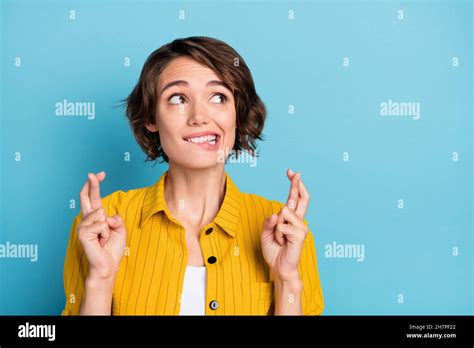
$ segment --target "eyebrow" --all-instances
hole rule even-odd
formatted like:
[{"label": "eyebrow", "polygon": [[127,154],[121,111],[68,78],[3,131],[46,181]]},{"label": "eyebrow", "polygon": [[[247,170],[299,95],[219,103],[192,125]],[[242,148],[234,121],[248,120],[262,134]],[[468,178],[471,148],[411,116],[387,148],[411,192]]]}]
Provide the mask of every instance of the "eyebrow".
[{"label": "eyebrow", "polygon": [[[170,82],[164,86],[160,93],[160,98],[161,96],[165,90],[173,86],[184,86],[188,87],[189,85],[188,81],[182,80],[177,80]],[[206,87],[211,86],[221,86],[231,91],[231,88],[225,83],[221,81],[217,80],[212,80],[208,82],[207,81]]]}]

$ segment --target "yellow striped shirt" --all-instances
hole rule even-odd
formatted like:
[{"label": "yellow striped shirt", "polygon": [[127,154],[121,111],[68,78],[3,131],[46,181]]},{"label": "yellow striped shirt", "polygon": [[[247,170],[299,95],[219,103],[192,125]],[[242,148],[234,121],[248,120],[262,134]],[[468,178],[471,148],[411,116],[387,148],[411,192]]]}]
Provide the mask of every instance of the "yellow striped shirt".
[{"label": "yellow striped shirt", "polygon": [[[112,303],[112,315],[179,315],[181,294],[188,257],[184,229],[178,221],[172,217],[166,206],[164,198],[164,184],[166,171],[154,185],[127,191],[118,190],[101,199],[108,216],[120,214],[126,225],[127,235],[125,252],[115,279]],[[240,192],[226,172],[226,190],[224,199],[216,218],[203,228],[199,237],[199,241],[206,269],[206,315],[273,315],[275,302],[273,277],[263,257],[260,246],[260,235],[265,218],[280,211],[283,204],[277,201],[267,200],[259,195]],[[64,284],[66,300],[62,315],[77,315],[80,309],[88,267],[88,262],[75,230],[83,213],[79,213],[74,219],[70,233],[64,266]],[[318,274],[315,244],[312,233],[308,232],[305,240],[299,265],[300,276],[303,282],[302,305],[304,315],[321,315],[324,305],[322,291]]]}]

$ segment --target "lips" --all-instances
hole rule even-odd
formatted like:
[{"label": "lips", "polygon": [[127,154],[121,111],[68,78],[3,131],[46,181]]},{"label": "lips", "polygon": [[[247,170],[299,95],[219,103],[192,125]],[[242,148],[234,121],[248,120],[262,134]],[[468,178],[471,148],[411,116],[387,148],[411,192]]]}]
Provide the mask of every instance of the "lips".
[{"label": "lips", "polygon": [[214,132],[212,132],[206,131],[208,132],[193,133],[186,136],[182,139],[184,140],[191,143],[200,144],[207,143],[213,145],[214,145],[219,141],[220,137],[220,135]]},{"label": "lips", "polygon": [[186,139],[186,141],[194,143],[204,143],[206,142],[212,145],[215,145],[216,142],[218,137],[217,135],[208,135],[206,136],[198,137],[194,137]]}]

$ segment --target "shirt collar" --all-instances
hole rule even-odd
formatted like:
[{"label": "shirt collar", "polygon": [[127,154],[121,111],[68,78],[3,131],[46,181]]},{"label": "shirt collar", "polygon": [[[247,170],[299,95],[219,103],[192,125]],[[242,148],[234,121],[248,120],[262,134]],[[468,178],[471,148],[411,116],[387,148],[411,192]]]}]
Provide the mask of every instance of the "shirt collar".
[{"label": "shirt collar", "polygon": [[[240,218],[240,191],[231,179],[227,172],[225,172],[226,178],[226,190],[224,199],[219,211],[213,222],[217,224],[227,233],[234,238]],[[168,218],[175,223],[180,224],[171,215],[167,208],[164,196],[164,188],[165,178],[168,172],[166,170],[155,184],[148,188],[145,194],[143,206],[140,226],[143,226],[152,215],[163,210]]]}]

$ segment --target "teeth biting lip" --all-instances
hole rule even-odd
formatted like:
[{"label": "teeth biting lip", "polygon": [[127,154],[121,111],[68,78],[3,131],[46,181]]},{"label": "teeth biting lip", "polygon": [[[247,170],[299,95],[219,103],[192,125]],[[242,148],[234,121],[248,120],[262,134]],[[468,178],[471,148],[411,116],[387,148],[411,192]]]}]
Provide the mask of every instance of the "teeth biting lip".
[{"label": "teeth biting lip", "polygon": [[187,137],[183,138],[183,140],[190,143],[199,144],[209,144],[214,145],[219,141],[220,137],[220,135],[219,135],[215,133],[211,134],[207,134],[202,136],[197,136]]}]

